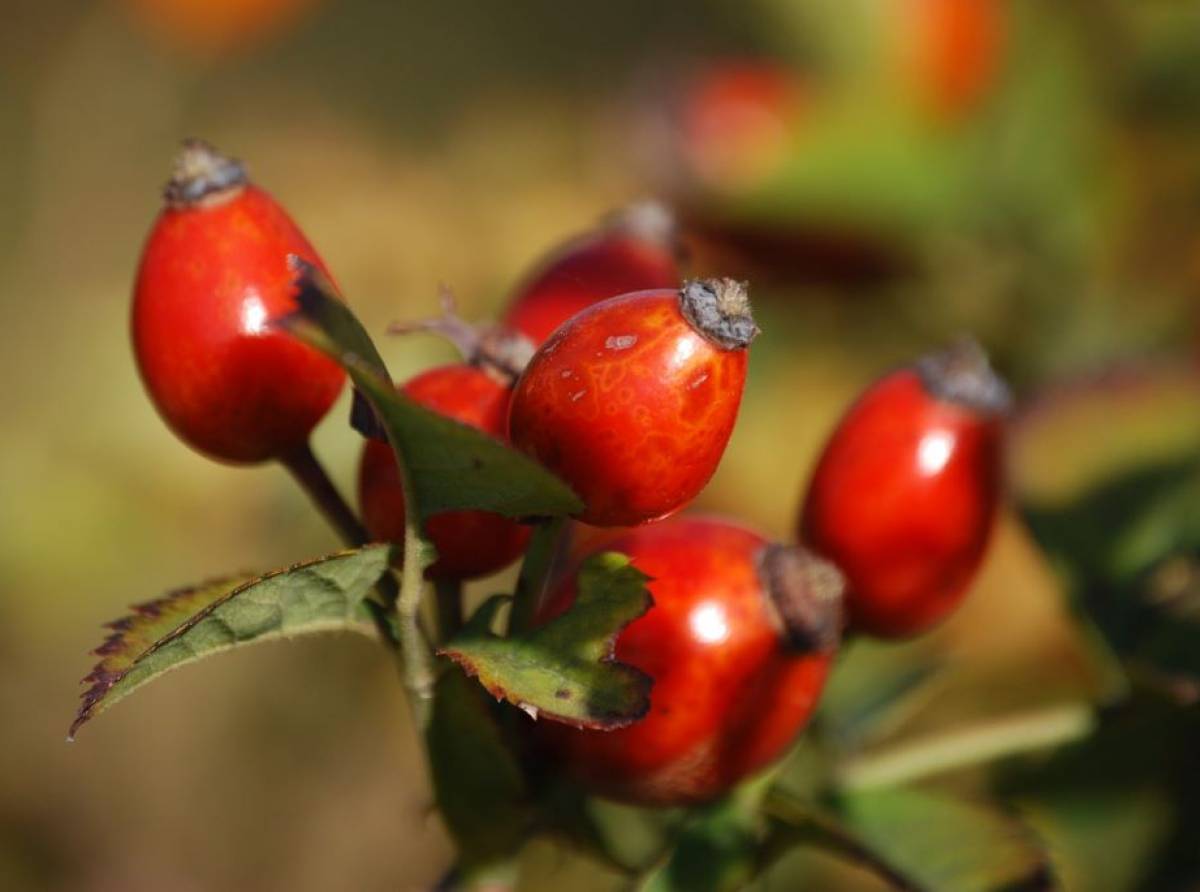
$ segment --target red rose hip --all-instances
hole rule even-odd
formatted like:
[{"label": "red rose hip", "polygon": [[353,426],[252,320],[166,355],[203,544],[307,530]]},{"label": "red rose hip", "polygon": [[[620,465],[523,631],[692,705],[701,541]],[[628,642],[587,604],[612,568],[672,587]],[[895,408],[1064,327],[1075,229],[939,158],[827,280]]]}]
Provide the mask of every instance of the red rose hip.
[{"label": "red rose hip", "polygon": [[972,342],[964,342],[886,375],[867,390],[842,418],[820,457],[809,486],[800,524],[800,540],[838,565],[847,579],[846,606],[850,627],[883,638],[906,637],[929,629],[957,607],[976,573],[990,537],[1002,489],[1003,418],[1011,398],[1006,386],[989,368],[985,354]]},{"label": "red rose hip", "polygon": [[318,255],[284,209],[265,192],[249,183],[240,164],[196,140],[186,143],[165,193],[166,203],[146,241],[136,282],[132,310],[132,338],[139,371],[154,404],[170,427],[188,444],[214,458],[233,463],[260,462],[305,447],[310,432],[332,405],[343,385],[344,373],[332,360],[271,326],[271,321],[295,309],[292,254],[328,274]]},{"label": "red rose hip", "polygon": [[[544,721],[534,729],[538,740],[584,788],[596,794],[633,803],[660,806],[686,805],[711,799],[783,755],[817,704],[838,640],[841,623],[841,576],[835,568],[803,549],[770,544],[762,536],[738,524],[716,518],[684,517],[630,531],[598,550],[625,552],[636,567],[649,575],[654,605],[617,635],[615,657],[653,677],[649,713],[631,725],[608,731],[579,729]],[[567,608],[576,596],[574,573],[551,594],[537,618],[543,623]]]},{"label": "red rose hip", "polygon": [[675,221],[669,209],[655,202],[645,202],[633,205],[614,215],[599,228],[561,246],[517,289],[503,320],[505,326],[521,333],[537,346],[544,342],[559,326],[580,311],[602,300],[635,291],[676,286],[682,277],[679,267],[680,249]]},{"label": "red rose hip", "polygon": [[[438,552],[438,559],[426,572],[431,577],[463,580],[488,575],[513,562],[523,551],[531,534],[529,528],[505,516],[483,511],[453,511],[429,517],[425,532]],[[506,422],[511,389],[494,375],[476,366],[459,363],[431,369],[413,378],[400,389],[406,396],[434,411],[502,439]],[[389,444],[370,439],[364,444],[359,473],[359,498],[365,526],[374,540],[402,542],[404,538],[405,510],[404,493],[395,456]]]},{"label": "red rose hip", "polygon": [[757,333],[744,286],[728,279],[689,282],[681,289],[636,292],[596,304],[568,321],[536,352],[516,386],[509,421],[511,443],[563,478],[586,504],[578,519],[596,526],[631,526],[662,518],[684,507],[712,477],[732,431],[745,382],[748,346]]}]

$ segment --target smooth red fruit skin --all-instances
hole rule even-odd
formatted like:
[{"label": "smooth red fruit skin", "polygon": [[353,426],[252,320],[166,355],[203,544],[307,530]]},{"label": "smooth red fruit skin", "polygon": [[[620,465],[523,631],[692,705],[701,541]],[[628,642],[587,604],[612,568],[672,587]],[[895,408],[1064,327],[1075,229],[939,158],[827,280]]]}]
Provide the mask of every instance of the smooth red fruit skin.
[{"label": "smooth red fruit skin", "polygon": [[[433,516],[426,522],[426,532],[440,557],[426,572],[430,578],[468,579],[488,575],[511,563],[526,549],[531,529],[499,514],[480,511],[456,511]],[[511,390],[481,369],[465,364],[453,364],[428,370],[407,382],[400,390],[415,401],[439,413],[503,439]],[[405,510],[404,495],[395,456],[389,444],[369,439],[364,445],[359,469],[359,500],[365,526],[374,540],[400,542],[404,539]]]},{"label": "smooth red fruit skin", "polygon": [[[647,716],[619,730],[586,730],[543,720],[534,728],[538,739],[563,769],[590,792],[631,803],[660,806],[686,805],[717,797],[743,778],[779,758],[795,739],[817,704],[832,658],[832,650],[793,651],[785,647],[758,572],[758,560],[768,541],[749,529],[717,518],[683,517],[631,531],[597,550],[624,552],[646,575],[655,606],[618,634],[614,657],[654,678]],[[549,596],[537,619],[543,623],[567,608],[576,596],[574,573]]]},{"label": "smooth red fruit skin", "polygon": [[342,370],[328,358],[268,324],[294,309],[294,272],[287,259],[292,253],[328,274],[318,255],[281,206],[262,190],[247,184],[226,200],[189,207],[166,207],[156,221],[143,251],[134,291],[132,326],[134,350],[141,377],[160,414],[181,439],[212,458],[233,463],[252,463],[274,458],[301,446],[335,400],[345,379]]},{"label": "smooth red fruit skin", "polygon": [[723,348],[701,335],[681,313],[678,290],[633,292],[592,306],[563,325],[535,354],[517,384],[510,411],[509,432],[513,445],[536,459],[570,485],[586,506],[577,519],[596,526],[634,526],[664,517],[684,507],[708,483],[717,466],[733,429],[745,382],[747,350]]},{"label": "smooth red fruit skin", "polygon": [[562,324],[579,312],[600,301],[635,291],[676,286],[681,278],[676,249],[666,240],[644,237],[635,233],[616,230],[593,233],[562,246],[517,291],[503,320],[503,325],[524,335],[538,347]]},{"label": "smooth red fruit skin", "polygon": [[841,568],[847,579],[846,604],[850,627],[882,638],[908,637],[930,629],[959,604],[978,569],[990,537],[1002,488],[1003,423],[1001,416],[932,395],[915,368],[903,368],[884,377],[867,390],[840,421],[813,472],[802,514],[800,540]]}]

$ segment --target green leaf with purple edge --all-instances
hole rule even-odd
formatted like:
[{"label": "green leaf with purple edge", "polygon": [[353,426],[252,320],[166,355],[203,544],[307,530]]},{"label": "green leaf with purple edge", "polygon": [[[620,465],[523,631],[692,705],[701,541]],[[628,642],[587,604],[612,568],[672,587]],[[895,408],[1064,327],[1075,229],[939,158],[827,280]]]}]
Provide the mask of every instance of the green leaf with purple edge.
[{"label": "green leaf with purple edge", "polygon": [[89,685],[68,735],[71,740],[83,724],[160,675],[209,655],[254,642],[328,631],[355,631],[372,637],[378,634],[364,601],[389,566],[390,546],[374,545],[297,564],[259,577],[220,580],[178,590],[159,599],[135,606],[131,615],[107,624],[113,633],[94,652],[101,659],[82,682]]},{"label": "green leaf with purple edge", "polygon": [[533,460],[480,431],[433,412],[397,392],[378,353],[364,329],[347,306],[335,296],[316,271],[301,265],[296,298],[300,310],[275,322],[278,326],[337,361],[348,373],[358,391],[370,403],[410,476],[419,515],[423,519],[442,512],[468,509],[489,511],[516,518],[560,516],[578,513],[584,506],[570,488]]},{"label": "green leaf with purple edge", "polygon": [[543,717],[581,728],[606,730],[626,726],[647,713],[652,679],[640,670],[614,660],[614,641],[620,630],[649,610],[653,602],[645,586],[648,577],[631,565],[626,555],[610,552],[591,557],[579,571],[577,596],[569,608],[546,624],[506,639],[491,633],[492,620],[506,598],[494,597],[479,609],[464,629],[440,651],[477,679],[495,698],[508,700],[536,718]]},{"label": "green leaf with purple edge", "polygon": [[860,637],[842,646],[837,662],[821,696],[819,707],[819,727],[822,738],[841,752],[860,750],[900,727],[927,702],[931,692],[937,690],[937,680],[945,662],[939,654],[924,642],[879,642]]}]

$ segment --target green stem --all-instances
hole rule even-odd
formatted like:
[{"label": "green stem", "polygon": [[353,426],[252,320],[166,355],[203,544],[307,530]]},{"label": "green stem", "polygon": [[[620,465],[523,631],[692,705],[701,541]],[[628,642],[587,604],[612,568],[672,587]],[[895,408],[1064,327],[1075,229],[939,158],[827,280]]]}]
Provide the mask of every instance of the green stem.
[{"label": "green stem", "polygon": [[1070,742],[1088,734],[1096,722],[1091,707],[1085,704],[1065,704],[1029,713],[995,720],[966,728],[915,739],[890,749],[849,759],[835,769],[835,783],[842,789],[869,789],[909,782],[932,775]]},{"label": "green stem", "polygon": [[531,625],[546,585],[549,572],[554,562],[559,542],[566,525],[566,517],[556,517],[539,520],[534,529],[517,582],[508,625],[509,634],[516,634],[528,629]]},{"label": "green stem", "polygon": [[463,623],[462,585],[461,580],[440,578],[435,580],[435,592],[438,621],[438,632],[440,641],[445,642],[452,638],[461,628]]},{"label": "green stem", "polygon": [[435,679],[434,658],[429,636],[423,627],[420,615],[421,602],[425,589],[424,572],[429,563],[427,549],[421,535],[421,516],[411,475],[400,449],[393,443],[404,500],[407,507],[399,590],[395,590],[395,579],[390,574],[386,577],[391,583],[391,590],[385,598],[386,605],[394,613],[399,641],[399,659],[402,681],[408,695],[407,700],[418,732],[424,737],[430,719]]},{"label": "green stem", "polygon": [[791,794],[773,787],[766,795],[763,805],[764,812],[777,823],[761,853],[762,862],[767,865],[797,844],[809,843],[837,852],[847,859],[869,870],[900,892],[920,892],[919,888],[889,863],[865,846],[848,830],[835,821],[817,813]]},{"label": "green stem", "polygon": [[404,557],[399,596],[396,603],[400,642],[403,680],[409,695],[410,706],[419,729],[424,733],[430,717],[434,683],[433,658],[420,624],[419,610],[424,588],[425,551],[415,520],[410,519],[406,526],[404,545]]}]

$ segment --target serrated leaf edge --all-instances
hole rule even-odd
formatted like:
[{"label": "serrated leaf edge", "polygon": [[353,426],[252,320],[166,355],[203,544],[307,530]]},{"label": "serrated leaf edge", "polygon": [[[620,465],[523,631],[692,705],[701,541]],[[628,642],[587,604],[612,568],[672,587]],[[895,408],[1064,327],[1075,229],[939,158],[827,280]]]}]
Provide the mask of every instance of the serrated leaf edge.
[{"label": "serrated leaf edge", "polygon": [[540,708],[511,696],[501,684],[489,684],[480,679],[477,668],[469,657],[463,653],[440,648],[436,653],[453,661],[468,676],[474,678],[498,701],[506,701],[520,709],[535,720],[545,718],[581,730],[614,730],[628,726],[644,718],[650,708],[649,696],[654,682],[653,678],[641,670],[607,656],[598,662],[626,675],[634,685],[640,688],[639,693],[643,702],[641,708],[628,716],[613,717],[606,720],[582,721],[544,708]]},{"label": "serrated leaf edge", "polygon": [[[580,721],[549,710],[541,709],[511,696],[501,684],[489,685],[480,678],[478,668],[466,654],[452,647],[454,641],[436,651],[437,655],[452,660],[468,676],[474,678],[498,701],[504,700],[519,708],[535,720],[542,717],[582,730],[614,730],[628,726],[644,718],[651,708],[650,693],[654,683],[654,678],[638,668],[615,659],[615,642],[624,629],[647,613],[655,604],[653,596],[645,584],[654,579],[636,567],[626,558],[625,568],[635,571],[642,577],[644,602],[642,610],[619,625],[605,638],[605,652],[597,663],[624,673],[638,688],[643,706],[634,714],[604,721]],[[495,596],[480,606],[481,611],[496,600],[506,596]],[[481,638],[504,639],[488,631]]]},{"label": "serrated leaf edge", "polygon": [[[272,578],[356,553],[363,549],[347,549],[324,556],[303,561],[247,579],[188,618],[137,655],[129,665],[122,670],[114,672],[103,669],[103,658],[79,682],[91,686],[80,695],[81,703],[68,731],[67,742],[73,742],[80,727],[105,710],[104,699],[111,690],[133,671],[144,659],[184,634],[222,605],[248,589]],[[102,624],[102,628],[113,630],[100,645],[88,653],[105,658],[122,642],[122,637],[139,618],[149,616],[174,600],[203,588],[234,582],[241,577],[236,575],[226,578],[217,577],[194,585],[179,587],[151,600],[131,605],[131,614]],[[132,688],[128,693],[189,663],[183,662],[169,667]],[[347,629],[343,624],[332,623],[316,623],[308,628],[316,631],[335,631]],[[240,646],[244,641],[215,648],[207,653],[216,654]],[[369,637],[377,634],[372,625],[364,623],[361,632]]]}]

